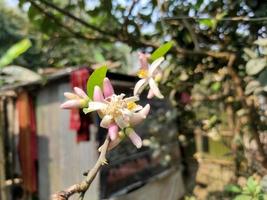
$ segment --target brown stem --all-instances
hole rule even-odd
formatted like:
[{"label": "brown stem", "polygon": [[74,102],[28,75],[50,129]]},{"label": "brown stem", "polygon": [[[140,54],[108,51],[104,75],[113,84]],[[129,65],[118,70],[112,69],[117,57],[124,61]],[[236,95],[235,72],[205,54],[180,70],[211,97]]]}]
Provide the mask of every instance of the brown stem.
[{"label": "brown stem", "polygon": [[247,120],[250,124],[252,134],[255,139],[260,155],[263,158],[262,163],[266,168],[266,156],[265,152],[263,148],[263,144],[261,143],[258,129],[257,125],[258,117],[255,111],[254,103],[247,104],[249,103],[246,101],[244,92],[242,86],[241,87],[242,82],[240,78],[236,73],[233,68],[234,60],[235,62],[236,57],[234,54],[230,54],[229,57],[229,59],[227,67],[229,75],[232,77],[233,83],[234,81],[237,96],[241,103],[244,109],[248,110],[248,114],[246,115],[247,119]]},{"label": "brown stem", "polygon": [[51,200],[68,200],[72,195],[76,193],[80,193],[81,194],[80,198],[83,199],[83,196],[90,186],[92,182],[103,165],[107,163],[106,158],[106,154],[108,150],[108,146],[110,141],[109,138],[108,134],[107,136],[104,143],[101,148],[99,157],[96,163],[93,168],[89,171],[86,178],[81,182],[73,185],[68,188],[53,195],[52,196]]}]

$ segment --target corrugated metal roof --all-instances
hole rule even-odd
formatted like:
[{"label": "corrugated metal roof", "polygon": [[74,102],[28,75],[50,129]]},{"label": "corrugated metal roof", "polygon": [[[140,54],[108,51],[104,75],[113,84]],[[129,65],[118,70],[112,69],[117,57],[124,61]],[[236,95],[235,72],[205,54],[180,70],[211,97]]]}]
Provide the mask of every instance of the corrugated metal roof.
[{"label": "corrugated metal roof", "polygon": [[[78,68],[76,67],[67,67],[52,74],[47,76],[44,76],[42,80],[24,83],[17,83],[6,85],[0,87],[0,95],[5,95],[6,92],[12,90],[17,90],[21,88],[28,89],[35,89],[41,86],[44,86],[48,84],[55,83],[55,80],[58,84],[58,81],[68,81],[70,73],[76,70],[83,68],[83,67]],[[129,84],[133,83],[137,81],[137,77],[118,73],[111,72],[107,72],[107,77],[114,81],[118,81],[122,84]],[[92,70],[88,68],[90,72],[94,71]]]}]

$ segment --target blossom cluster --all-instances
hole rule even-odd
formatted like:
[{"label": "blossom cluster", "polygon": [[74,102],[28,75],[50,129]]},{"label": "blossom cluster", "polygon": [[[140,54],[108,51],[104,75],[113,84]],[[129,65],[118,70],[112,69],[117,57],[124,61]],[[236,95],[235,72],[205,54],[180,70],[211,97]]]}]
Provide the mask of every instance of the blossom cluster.
[{"label": "blossom cluster", "polygon": [[146,104],[144,107],[138,104],[140,94],[141,94],[148,85],[150,87],[147,98],[151,98],[155,96],[161,99],[163,96],[158,87],[158,83],[162,76],[162,72],[159,66],[164,61],[163,57],[158,58],[150,65],[148,61],[149,59],[149,54],[139,53],[140,69],[137,75],[140,79],[136,84],[134,88],[134,92],[133,96],[125,97],[125,94],[115,94],[113,86],[108,78],[104,78],[102,89],[98,86],[94,86],[93,99],[90,99],[86,93],[82,89],[75,87],[73,93],[66,92],[64,95],[68,100],[61,105],[61,108],[65,109],[78,108],[83,108],[86,114],[92,112],[96,111],[101,119],[100,126],[108,130],[108,134],[111,141],[108,149],[111,149],[118,145],[125,136],[128,136],[132,142],[137,148],[141,148],[142,144],[142,140],[139,135],[135,132],[134,127],[144,121],[150,110],[150,105]]}]

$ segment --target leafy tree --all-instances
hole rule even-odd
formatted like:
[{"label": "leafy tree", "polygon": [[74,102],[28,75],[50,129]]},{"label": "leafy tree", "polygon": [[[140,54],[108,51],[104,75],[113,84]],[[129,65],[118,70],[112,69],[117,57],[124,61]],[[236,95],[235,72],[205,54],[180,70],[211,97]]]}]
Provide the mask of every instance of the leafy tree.
[{"label": "leafy tree", "polygon": [[[256,39],[266,37],[266,26],[267,20],[266,16],[267,2],[243,0],[231,1],[176,0],[162,1],[121,1],[101,0],[92,2],[83,0],[64,1],[52,0],[20,0],[20,4],[30,3],[28,15],[32,23],[51,40],[57,40],[56,44],[64,45],[66,38],[74,37],[77,43],[86,41],[101,51],[106,58],[109,50],[114,50],[114,46],[119,43],[127,44],[134,50],[142,50],[150,52],[158,47],[165,41],[173,41],[174,45],[168,58],[170,65],[165,71],[162,82],[172,102],[177,107],[180,129],[185,133],[191,133],[198,128],[208,136],[216,134],[223,138],[222,130],[226,128],[231,134],[231,140],[225,143],[231,149],[236,161],[237,169],[244,163],[253,169],[256,162],[263,170],[267,165],[266,154],[261,136],[265,129],[266,113],[262,112],[261,99],[266,100],[266,83],[265,78],[266,70],[266,55],[263,48],[252,44]],[[257,144],[255,161],[251,162],[250,158],[244,158],[245,141],[247,137],[254,140]],[[259,80],[261,88],[258,93],[247,92],[248,87],[252,90],[251,80]],[[186,95],[190,95],[193,101],[190,105],[184,100]],[[83,53],[77,52],[82,58]],[[111,56],[113,60],[117,56]]]}]

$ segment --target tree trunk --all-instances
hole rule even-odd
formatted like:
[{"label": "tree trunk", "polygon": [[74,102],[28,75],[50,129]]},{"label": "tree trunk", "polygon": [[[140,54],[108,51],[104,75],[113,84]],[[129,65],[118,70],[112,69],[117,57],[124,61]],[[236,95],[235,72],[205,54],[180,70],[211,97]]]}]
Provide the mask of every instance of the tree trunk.
[{"label": "tree trunk", "polygon": [[3,103],[0,98],[0,200],[6,200],[5,185],[5,165],[4,148],[4,141],[2,121],[3,117]]}]

